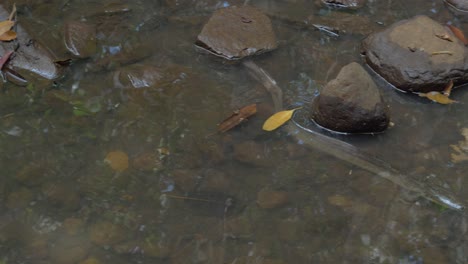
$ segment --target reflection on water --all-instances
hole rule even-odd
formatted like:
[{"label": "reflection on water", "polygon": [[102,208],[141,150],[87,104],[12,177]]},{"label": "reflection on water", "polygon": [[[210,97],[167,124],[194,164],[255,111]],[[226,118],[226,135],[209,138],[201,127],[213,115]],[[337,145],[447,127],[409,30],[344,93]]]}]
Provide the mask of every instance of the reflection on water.
[{"label": "reflection on water", "polygon": [[[310,149],[284,132],[264,133],[261,129],[263,122],[274,111],[270,97],[241,65],[231,64],[194,51],[193,42],[214,9],[244,2],[207,0],[113,1],[56,0],[52,1],[17,1],[18,19],[35,39],[62,59],[69,56],[62,44],[62,26],[70,21],[84,21],[96,28],[97,49],[90,58],[76,60],[65,69],[65,76],[52,84],[35,83],[24,88],[4,82],[0,104],[0,159],[2,170],[0,185],[0,263],[374,263],[467,263],[468,244],[464,238],[467,227],[464,213],[448,210],[414,195],[388,181],[319,151]],[[341,67],[352,61],[360,61],[360,40],[367,34],[399,20],[419,14],[426,14],[444,23],[449,21],[467,31],[468,25],[448,12],[441,1],[368,1],[366,7],[353,13],[320,8],[314,1],[255,1],[251,2],[272,18],[279,43],[277,51],[254,58],[255,62],[268,71],[283,88],[285,106],[307,104],[325,83],[336,76]],[[391,106],[393,128],[380,135],[351,137],[335,136],[385,160],[396,168],[421,181],[443,186],[465,202],[468,198],[465,189],[466,150],[467,104],[447,106],[435,105],[394,90],[376,77],[382,92]],[[216,124],[241,106],[258,103],[258,115],[225,134],[216,134]],[[121,151],[128,156],[128,169],[115,172],[104,160],[108,152]],[[303,22],[309,20],[347,30],[337,38]],[[462,88],[453,92],[454,99],[466,103],[468,96]]]}]

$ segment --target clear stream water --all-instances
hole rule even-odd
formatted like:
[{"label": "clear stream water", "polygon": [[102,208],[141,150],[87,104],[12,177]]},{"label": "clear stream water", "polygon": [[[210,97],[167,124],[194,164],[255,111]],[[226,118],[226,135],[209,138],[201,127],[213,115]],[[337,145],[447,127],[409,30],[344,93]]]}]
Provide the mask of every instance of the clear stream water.
[{"label": "clear stream water", "polygon": [[[59,52],[61,28],[66,20],[85,20],[97,27],[98,49],[92,58],[74,61],[54,84],[34,84],[24,87],[4,83],[0,97],[0,263],[230,263],[468,263],[467,225],[465,213],[449,210],[417,196],[393,183],[320,151],[309,148],[282,129],[269,133],[261,131],[262,122],[274,112],[270,96],[242,67],[195,51],[193,43],[204,24],[215,9],[244,1],[141,0],[137,1],[18,1],[18,19],[43,44]],[[325,83],[335,77],[341,67],[353,61],[361,62],[360,41],[370,32],[418,14],[425,14],[442,23],[452,23],[468,33],[468,24],[448,11],[441,1],[369,0],[365,8],[350,13],[322,8],[313,0],[253,1],[249,2],[271,16],[279,44],[279,49],[252,59],[271,74],[283,89],[285,107],[305,105],[300,114],[307,116],[307,105]],[[379,135],[346,136],[323,133],[352,144],[372,156],[376,156],[415,180],[441,186],[464,202],[468,201],[466,173],[468,152],[468,94],[463,87],[453,92],[453,98],[463,103],[447,106],[437,105],[421,98],[396,91],[376,76],[374,77],[391,109],[393,127]],[[156,69],[165,78],[150,88],[120,88],[115,85],[116,75],[129,70]],[[258,104],[258,114],[232,131],[217,135],[216,125],[238,108],[254,102]],[[129,155],[130,167],[122,172],[114,171],[104,160],[112,151],[121,151]],[[321,24],[332,23],[346,32],[335,38],[301,23],[310,16]],[[350,15],[360,16],[348,22],[342,18]]]}]

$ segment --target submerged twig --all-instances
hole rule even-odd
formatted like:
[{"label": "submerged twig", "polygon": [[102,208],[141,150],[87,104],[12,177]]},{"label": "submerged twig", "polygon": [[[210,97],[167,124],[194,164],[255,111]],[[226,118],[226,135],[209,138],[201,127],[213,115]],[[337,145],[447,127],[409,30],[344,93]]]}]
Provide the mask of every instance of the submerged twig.
[{"label": "submerged twig", "polygon": [[270,94],[271,94],[274,105],[276,111],[280,111],[282,108],[282,102],[283,94],[281,88],[277,84],[275,80],[265,71],[255,63],[251,60],[247,59],[248,60],[243,60],[242,64],[249,70],[248,72],[263,85]]}]

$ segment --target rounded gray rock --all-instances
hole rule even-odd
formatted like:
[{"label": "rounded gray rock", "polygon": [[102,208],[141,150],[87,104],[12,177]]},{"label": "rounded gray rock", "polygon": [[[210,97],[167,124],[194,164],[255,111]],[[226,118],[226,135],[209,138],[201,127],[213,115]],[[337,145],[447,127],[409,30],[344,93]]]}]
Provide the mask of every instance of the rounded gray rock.
[{"label": "rounded gray rock", "polygon": [[276,39],[270,19],[259,10],[253,7],[247,5],[239,7],[234,6],[217,10],[208,21],[197,38],[196,46],[213,54],[229,60],[241,59],[247,56],[256,55],[276,49],[277,45]]},{"label": "rounded gray rock", "polygon": [[320,95],[316,99],[312,107],[312,119],[321,126],[334,131],[348,133],[375,133],[384,131],[388,127],[389,121],[389,110],[384,102],[376,85],[369,74],[360,64],[354,62],[343,67],[336,78],[328,83],[322,90]]},{"label": "rounded gray rock", "polygon": [[420,92],[439,91],[443,90],[447,83],[452,80],[457,84],[468,83],[468,69],[467,50],[463,43],[453,35],[450,29],[426,16],[417,16],[411,19],[398,22],[380,32],[369,35],[362,43],[363,52],[366,57],[366,62],[379,74],[398,89],[411,92]]}]

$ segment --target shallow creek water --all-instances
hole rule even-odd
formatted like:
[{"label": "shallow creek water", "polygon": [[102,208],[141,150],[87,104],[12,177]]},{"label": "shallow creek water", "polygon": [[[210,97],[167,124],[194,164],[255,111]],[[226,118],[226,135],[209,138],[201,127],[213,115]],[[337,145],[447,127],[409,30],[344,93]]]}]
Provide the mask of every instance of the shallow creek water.
[{"label": "shallow creek water", "polygon": [[[64,77],[49,85],[16,86],[10,83],[3,84],[0,106],[0,263],[275,263],[468,263],[467,225],[465,212],[453,211],[430,202],[387,180],[320,151],[304,146],[304,142],[288,134],[285,129],[267,133],[261,130],[262,122],[274,112],[270,95],[253,79],[242,65],[229,63],[195,51],[193,42],[214,9],[245,1],[140,0],[136,1],[31,1],[17,1],[19,18],[40,42],[54,50],[62,24],[69,19],[85,19],[98,25],[98,50],[90,59],[77,60],[66,69]],[[313,126],[306,119],[309,103],[325,83],[335,77],[341,67],[353,61],[362,62],[359,43],[368,33],[414,15],[425,14],[442,23],[450,22],[468,33],[468,24],[451,14],[440,1],[369,0],[363,9],[349,13],[321,8],[313,0],[251,1],[271,17],[279,43],[279,49],[252,59],[275,79],[283,90],[285,107],[305,106],[295,117],[302,125]],[[455,90],[452,98],[463,103],[446,106],[433,104],[419,97],[398,92],[375,76],[383,95],[391,107],[393,127],[379,135],[344,136],[318,130],[324,134],[352,144],[372,157],[377,157],[417,181],[441,186],[464,202],[468,202],[466,173],[468,154],[468,94],[464,87]],[[125,88],[115,84],[119,74],[141,68],[158,71],[167,78],[150,88]],[[238,108],[256,102],[259,112],[244,124],[224,134],[216,134],[216,125]],[[119,150],[129,155],[130,167],[122,172],[113,171],[104,161],[107,153]],[[338,38],[303,23],[307,19],[343,29]],[[360,16],[344,23],[343,16]],[[90,111],[84,116],[80,109]]]}]

